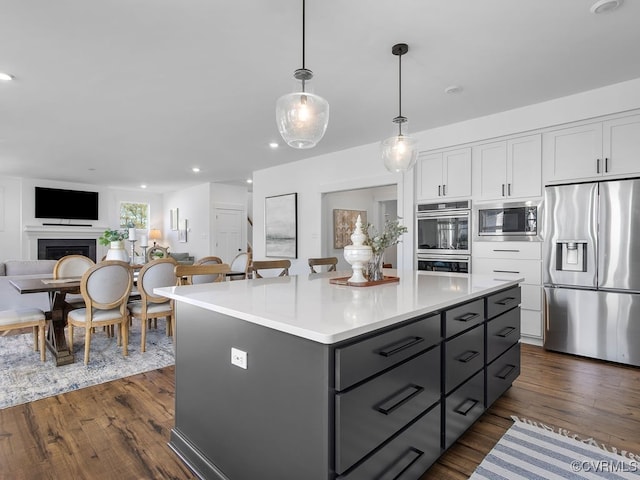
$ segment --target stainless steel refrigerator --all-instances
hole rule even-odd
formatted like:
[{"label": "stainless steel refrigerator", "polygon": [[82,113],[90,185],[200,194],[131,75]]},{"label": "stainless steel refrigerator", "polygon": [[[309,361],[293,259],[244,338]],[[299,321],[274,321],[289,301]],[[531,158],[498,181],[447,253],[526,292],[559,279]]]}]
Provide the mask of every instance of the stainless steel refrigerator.
[{"label": "stainless steel refrigerator", "polygon": [[633,365],[640,365],[640,179],[632,179],[546,187],[545,192],[545,216],[542,233],[544,244],[545,330],[544,345],[546,349]]}]

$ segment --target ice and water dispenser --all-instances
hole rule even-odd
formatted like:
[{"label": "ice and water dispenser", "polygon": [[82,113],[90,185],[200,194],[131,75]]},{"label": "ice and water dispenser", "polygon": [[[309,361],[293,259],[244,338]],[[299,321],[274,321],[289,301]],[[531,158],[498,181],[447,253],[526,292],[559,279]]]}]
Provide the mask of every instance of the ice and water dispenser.
[{"label": "ice and water dispenser", "polygon": [[556,270],[566,271],[587,272],[587,257],[586,253],[587,245],[587,240],[563,240],[556,242]]}]

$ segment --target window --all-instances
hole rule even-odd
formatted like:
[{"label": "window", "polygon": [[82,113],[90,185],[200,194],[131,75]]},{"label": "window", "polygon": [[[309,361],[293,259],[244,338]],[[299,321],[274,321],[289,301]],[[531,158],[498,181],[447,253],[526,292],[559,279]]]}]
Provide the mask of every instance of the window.
[{"label": "window", "polygon": [[149,225],[148,218],[149,220],[149,205],[144,203],[140,203],[120,202],[120,227],[124,228],[133,223],[134,228],[141,229],[148,229]]}]

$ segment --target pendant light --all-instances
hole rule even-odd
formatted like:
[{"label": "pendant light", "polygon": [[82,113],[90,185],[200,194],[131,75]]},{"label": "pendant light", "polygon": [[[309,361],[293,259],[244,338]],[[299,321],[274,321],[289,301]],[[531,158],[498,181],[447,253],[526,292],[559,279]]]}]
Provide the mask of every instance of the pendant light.
[{"label": "pendant light", "polygon": [[298,82],[295,91],[279,98],[276,105],[276,120],[280,134],[289,146],[300,149],[312,148],[321,140],[325,133],[329,118],[329,104],[325,99],[312,93],[310,82],[314,74],[305,67],[305,0],[302,1],[302,68],[295,70],[294,77]]},{"label": "pendant light", "polygon": [[403,43],[392,46],[392,53],[398,57],[399,65],[399,115],[393,119],[393,123],[398,124],[398,134],[386,139],[381,142],[381,152],[385,167],[391,172],[397,173],[409,171],[414,165],[417,157],[417,143],[415,139],[407,135],[407,118],[402,115],[401,102],[402,98],[401,91],[401,56],[408,52],[408,45]]}]

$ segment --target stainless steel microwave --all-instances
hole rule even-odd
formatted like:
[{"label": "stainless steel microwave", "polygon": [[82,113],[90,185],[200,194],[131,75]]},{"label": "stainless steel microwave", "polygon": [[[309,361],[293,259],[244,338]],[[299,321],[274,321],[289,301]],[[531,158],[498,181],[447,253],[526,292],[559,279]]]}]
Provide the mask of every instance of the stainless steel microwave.
[{"label": "stainless steel microwave", "polygon": [[542,221],[542,203],[538,201],[527,201],[523,202],[504,202],[492,204],[475,204],[473,211],[474,240],[479,241],[541,241],[539,233]]}]

